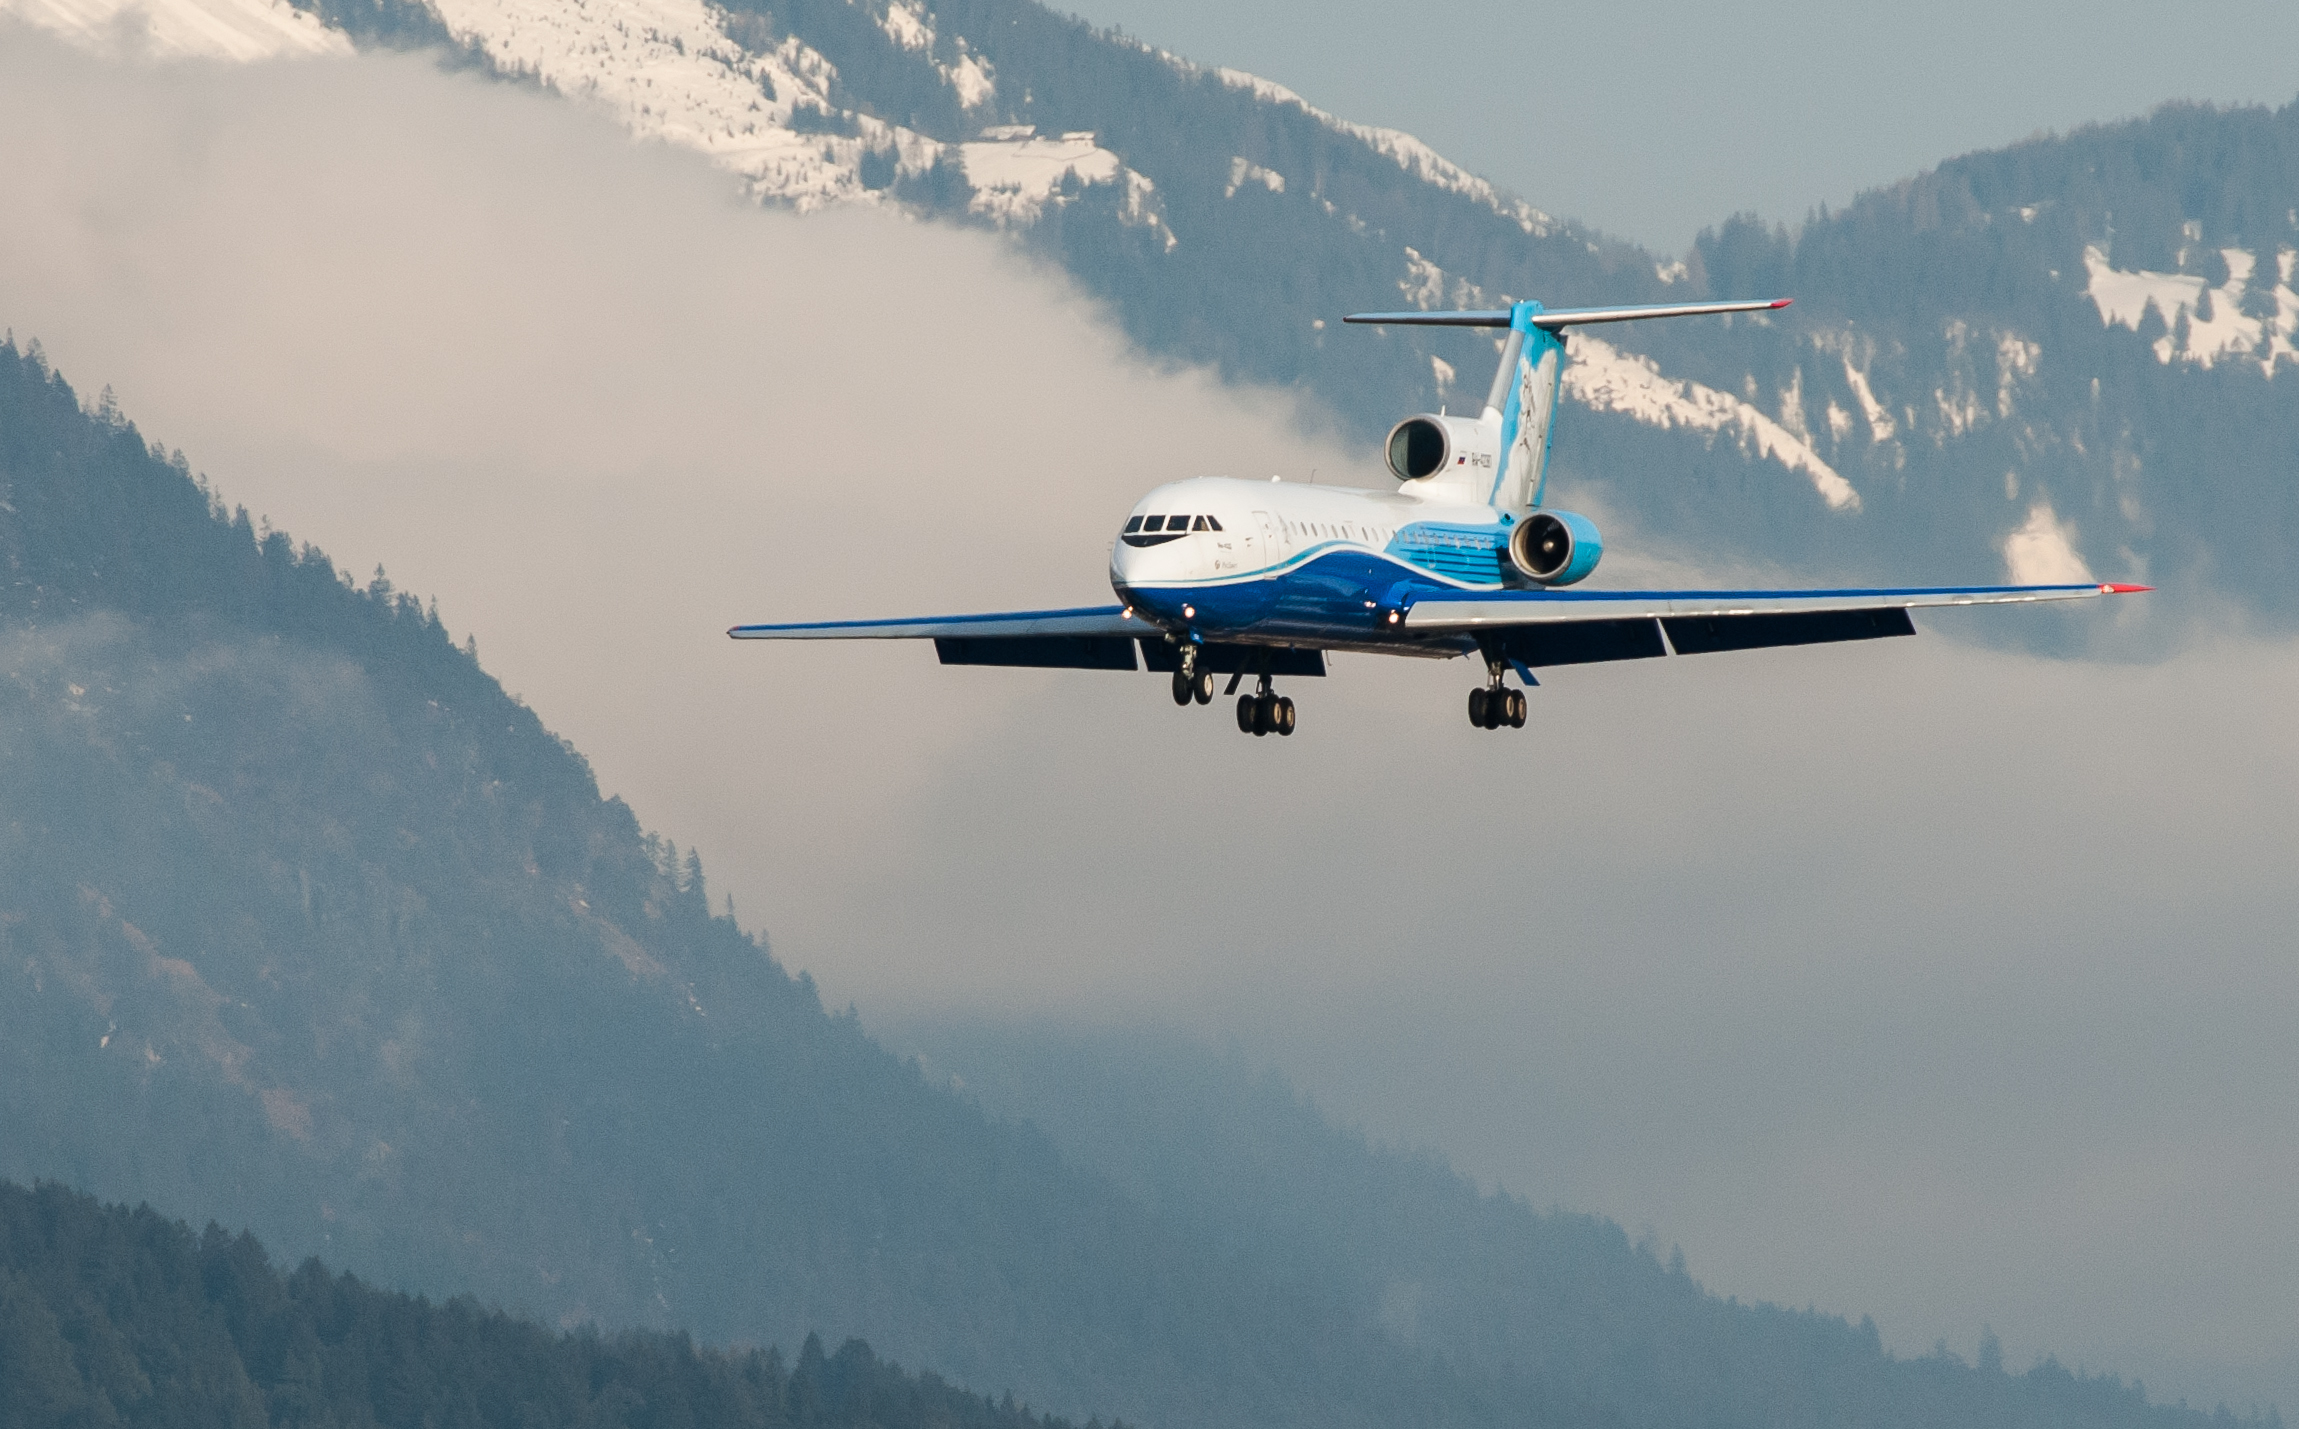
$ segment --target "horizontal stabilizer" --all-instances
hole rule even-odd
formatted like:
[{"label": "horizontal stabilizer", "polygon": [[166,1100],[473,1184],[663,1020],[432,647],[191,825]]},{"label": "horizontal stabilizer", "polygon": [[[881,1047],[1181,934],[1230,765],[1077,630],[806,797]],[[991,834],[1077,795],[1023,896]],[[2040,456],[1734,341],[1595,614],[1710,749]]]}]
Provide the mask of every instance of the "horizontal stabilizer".
[{"label": "horizontal stabilizer", "polygon": [[[1791,299],[1670,305],[1571,309],[1535,312],[1528,319],[1531,326],[1553,332],[1571,326],[1657,318],[1695,316],[1776,310],[1790,305]],[[1512,322],[1511,309],[1491,310],[1423,311],[1351,314],[1342,319],[1345,323],[1358,324],[1509,328]]]}]

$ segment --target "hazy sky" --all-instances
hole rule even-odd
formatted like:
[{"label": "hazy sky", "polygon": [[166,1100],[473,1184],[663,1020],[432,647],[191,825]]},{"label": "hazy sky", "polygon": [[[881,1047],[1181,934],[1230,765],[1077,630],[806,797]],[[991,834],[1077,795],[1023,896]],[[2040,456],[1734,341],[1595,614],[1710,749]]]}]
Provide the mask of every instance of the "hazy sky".
[{"label": "hazy sky", "polygon": [[1254,70],[1353,120],[1406,129],[1541,207],[1669,252],[1682,252],[1699,229],[1743,209],[1794,223],[1813,208],[1913,174],[1957,154],[2095,120],[2131,117],[2170,99],[2287,103],[2299,95],[2299,7],[2288,0],[2042,0],[1934,0],[1920,4],[1847,4],[1840,0],[1642,0],[1634,5],[1552,0],[1456,0],[1400,5],[1391,0],[1056,0],[1063,7],[1204,63]]},{"label": "hazy sky", "polygon": [[[724,176],[534,93],[381,59],[241,69],[108,69],[0,29],[0,318],[91,395],[108,383],[148,435],[183,448],[225,493],[350,565],[423,593],[655,829],[690,844],[785,960],[870,1016],[932,1012],[1155,1021],[1241,1042],[1375,1135],[1434,1145],[1489,1182],[1651,1230],[1716,1291],[1876,1317],[1893,1349],[1970,1348],[1990,1322],[2016,1365],[2039,1351],[2200,1397],[2299,1396],[2289,1326],[2299,1322],[2299,1122],[2292,849],[2299,846],[2299,647],[2216,642],[2155,667],[2045,662],[1956,644],[1975,620],[2111,619],[2109,610],[1959,612],[1922,640],[1557,672],[1520,733],[1473,732],[1460,714],[1466,667],[1342,657],[1331,680],[1295,682],[1303,733],[1288,742],[1238,737],[1225,709],[1176,711],[1159,676],[940,669],[921,647],[735,646],[721,632],[739,619],[903,613],[1101,599],[1108,538],[1139,490],[1176,473],[1372,472],[1373,456],[1302,435],[1289,399],[1148,369],[1066,286],[982,237],[855,211],[798,218],[736,205]],[[1600,582],[1670,570],[1618,526]]]}]

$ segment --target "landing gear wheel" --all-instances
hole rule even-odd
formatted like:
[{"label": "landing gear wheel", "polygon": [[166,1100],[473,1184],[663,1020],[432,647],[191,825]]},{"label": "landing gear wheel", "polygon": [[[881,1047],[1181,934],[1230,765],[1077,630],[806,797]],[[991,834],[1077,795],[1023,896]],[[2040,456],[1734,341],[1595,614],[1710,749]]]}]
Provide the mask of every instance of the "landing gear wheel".
[{"label": "landing gear wheel", "polygon": [[1278,704],[1278,697],[1272,694],[1264,693],[1254,697],[1254,704],[1252,733],[1258,737],[1267,735],[1275,729]]},{"label": "landing gear wheel", "polygon": [[1172,694],[1174,702],[1177,706],[1186,706],[1193,702],[1195,683],[1190,676],[1177,670],[1172,679]]},{"label": "landing gear wheel", "polygon": [[1468,715],[1470,723],[1477,727],[1485,727],[1488,698],[1488,691],[1482,687],[1472,688],[1468,698]]},{"label": "landing gear wheel", "polygon": [[1192,692],[1196,703],[1202,706],[1211,703],[1214,693],[1214,675],[1209,669],[1198,672],[1192,686]]},{"label": "landing gear wheel", "polygon": [[1289,697],[1277,697],[1274,718],[1274,731],[1281,736],[1290,736],[1294,731],[1296,723],[1296,715],[1294,703]]},{"label": "landing gear wheel", "polygon": [[1527,714],[1527,700],[1523,691],[1508,691],[1506,722],[1510,727],[1522,728],[1526,722]]},{"label": "landing gear wheel", "polygon": [[1255,732],[1257,701],[1257,697],[1249,694],[1239,696],[1237,703],[1237,721],[1240,732],[1250,734]]}]

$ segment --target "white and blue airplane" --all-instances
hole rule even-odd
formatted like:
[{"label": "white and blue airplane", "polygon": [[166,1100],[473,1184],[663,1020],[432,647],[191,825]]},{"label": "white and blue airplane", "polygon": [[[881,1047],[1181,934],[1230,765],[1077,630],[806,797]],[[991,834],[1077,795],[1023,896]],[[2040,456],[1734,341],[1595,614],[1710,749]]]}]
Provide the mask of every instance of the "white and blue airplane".
[{"label": "white and blue airplane", "polygon": [[1526,723],[1526,696],[1505,682],[1511,670],[1529,687],[1541,667],[1913,635],[1913,607],[2052,601],[2148,590],[2147,586],[2104,584],[1827,589],[1576,590],[1602,556],[1601,534],[1587,517],[1544,505],[1546,469],[1565,356],[1561,332],[1576,325],[1779,309],[1786,300],[1548,311],[1534,301],[1496,310],[1355,314],[1346,323],[1506,328],[1499,370],[1479,416],[1415,415],[1398,422],[1385,442],[1394,491],[1205,477],[1160,485],[1136,504],[1111,548],[1109,574],[1117,605],[918,618],[736,625],[734,639],[933,639],[941,663],[1169,672],[1176,705],[1211,703],[1217,675],[1228,674],[1227,695],[1250,676],[1256,683],[1235,705],[1241,732],[1290,735],[1296,727],[1295,703],[1272,688],[1277,677],[1324,676],[1328,651],[1445,658],[1478,655],[1486,677],[1467,697],[1470,723],[1489,730]]}]

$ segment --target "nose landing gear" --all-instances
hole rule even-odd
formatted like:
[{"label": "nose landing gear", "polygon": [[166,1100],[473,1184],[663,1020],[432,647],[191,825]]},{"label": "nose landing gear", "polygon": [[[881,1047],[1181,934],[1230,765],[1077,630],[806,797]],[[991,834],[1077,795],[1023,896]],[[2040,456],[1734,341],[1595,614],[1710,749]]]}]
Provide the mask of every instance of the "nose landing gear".
[{"label": "nose landing gear", "polygon": [[1210,703],[1213,697],[1214,678],[1210,670],[1193,674],[1178,670],[1172,678],[1172,695],[1176,706],[1187,706],[1193,703],[1201,705]]},{"label": "nose landing gear", "polygon": [[1213,698],[1214,678],[1211,671],[1198,669],[1199,646],[1193,642],[1182,644],[1179,654],[1180,665],[1172,677],[1172,696],[1176,706],[1201,705],[1209,704]]}]

